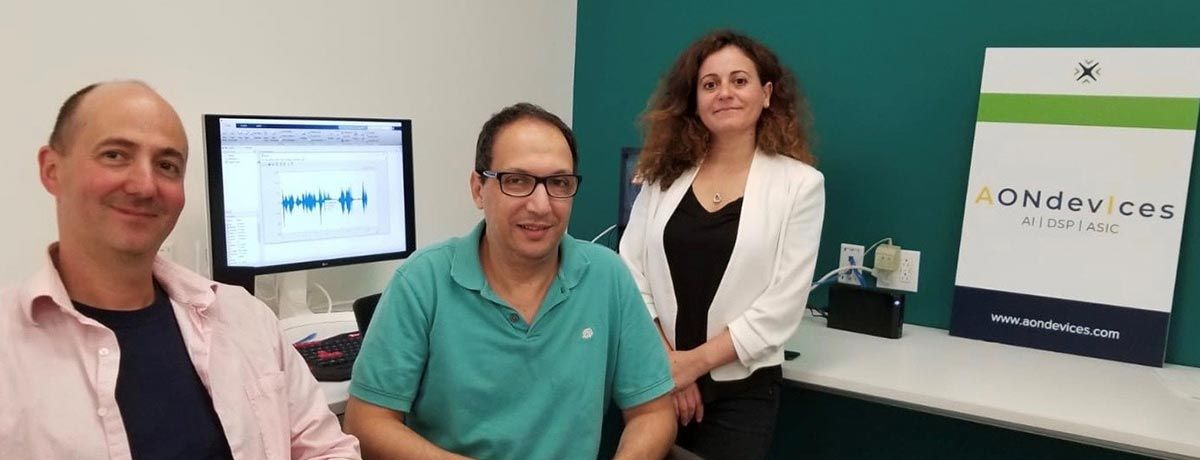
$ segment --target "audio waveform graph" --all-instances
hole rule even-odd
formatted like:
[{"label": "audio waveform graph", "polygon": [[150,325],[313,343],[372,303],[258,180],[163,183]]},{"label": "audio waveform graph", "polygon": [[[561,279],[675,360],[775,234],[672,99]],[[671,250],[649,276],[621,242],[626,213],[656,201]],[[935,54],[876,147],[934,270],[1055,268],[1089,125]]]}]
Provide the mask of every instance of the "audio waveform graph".
[{"label": "audio waveform graph", "polygon": [[282,198],[280,203],[284,211],[289,214],[297,212],[297,208],[306,212],[316,212],[321,215],[327,206],[332,206],[335,200],[342,214],[350,214],[355,208],[355,202],[359,203],[359,210],[365,212],[370,198],[364,184],[360,188],[360,194],[356,197],[350,188],[341,189],[336,198],[331,194],[322,190],[314,192],[303,192],[297,195],[291,195],[285,194]]},{"label": "audio waveform graph", "polygon": [[310,168],[301,169],[279,169],[265,172],[263,206],[271,211],[264,214],[264,241],[278,242],[299,241],[346,236],[375,234],[388,226],[387,217],[386,175],[373,168],[335,169]]}]

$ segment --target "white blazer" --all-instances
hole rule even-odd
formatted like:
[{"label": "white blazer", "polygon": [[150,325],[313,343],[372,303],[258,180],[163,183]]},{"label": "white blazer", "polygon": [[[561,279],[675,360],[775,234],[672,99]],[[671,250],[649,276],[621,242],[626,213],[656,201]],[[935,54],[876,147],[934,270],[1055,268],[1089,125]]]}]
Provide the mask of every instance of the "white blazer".
[{"label": "white blazer", "polygon": [[[786,156],[765,154],[761,150],[755,152],[746,181],[741,214],[734,248],[708,313],[707,337],[711,339],[729,328],[738,359],[711,371],[713,380],[724,381],[747,378],[755,369],[783,363],[783,345],[795,331],[803,316],[814,272],[824,213],[824,179],[822,174],[811,166]],[[633,206],[629,221],[620,243],[620,254],[630,268],[652,317],[657,320],[674,348],[677,302],[663,244],[664,228],[696,176],[698,167],[686,171],[665,191],[656,183],[645,183]]]}]

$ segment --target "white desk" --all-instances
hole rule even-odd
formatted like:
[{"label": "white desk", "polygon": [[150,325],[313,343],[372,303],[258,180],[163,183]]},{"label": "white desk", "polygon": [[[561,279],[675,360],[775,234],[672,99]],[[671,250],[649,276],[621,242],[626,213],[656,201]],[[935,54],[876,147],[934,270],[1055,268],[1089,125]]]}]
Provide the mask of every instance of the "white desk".
[{"label": "white desk", "polygon": [[[357,330],[358,328],[353,312],[334,312],[336,313],[305,315],[287,318],[280,321],[285,339],[293,343],[307,336],[311,333],[316,333],[314,339],[321,339],[343,333]],[[343,415],[348,397],[349,380],[340,382],[319,382],[328,403],[330,410],[337,415]]]},{"label": "white desk", "polygon": [[824,319],[807,317],[786,349],[801,352],[801,356],[783,365],[784,378],[810,388],[956,418],[1157,457],[1200,458],[1200,368],[1169,365],[1161,369],[948,336],[948,331],[906,324],[902,339],[887,339],[826,328]]},{"label": "white desk", "polygon": [[[801,356],[783,365],[784,378],[813,389],[1031,433],[1147,455],[1171,458],[1200,458],[1200,369],[1173,365],[1156,368],[953,337],[944,330],[905,324],[902,339],[887,339],[826,328],[824,319],[807,317],[786,349],[802,352]],[[294,342],[313,332],[320,338],[358,329],[352,312],[282,320],[285,337]],[[350,388],[348,382],[320,382],[331,411],[342,415]]]}]

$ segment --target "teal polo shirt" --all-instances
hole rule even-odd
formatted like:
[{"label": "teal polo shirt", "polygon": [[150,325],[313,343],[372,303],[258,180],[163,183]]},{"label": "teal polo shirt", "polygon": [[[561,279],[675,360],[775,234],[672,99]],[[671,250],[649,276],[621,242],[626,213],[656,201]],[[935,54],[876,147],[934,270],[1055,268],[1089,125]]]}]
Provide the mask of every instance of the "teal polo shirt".
[{"label": "teal polo shirt", "polygon": [[666,353],[634,281],[623,262],[612,250],[564,235],[559,247],[560,267],[531,325],[489,287],[479,260],[479,244],[485,228],[482,222],[470,234],[423,249],[398,268],[377,307],[353,370],[350,394],[369,403],[406,413],[406,425],[443,449],[475,458],[496,459],[593,459],[598,453],[602,421],[610,400],[626,410],[671,392],[673,385]]}]

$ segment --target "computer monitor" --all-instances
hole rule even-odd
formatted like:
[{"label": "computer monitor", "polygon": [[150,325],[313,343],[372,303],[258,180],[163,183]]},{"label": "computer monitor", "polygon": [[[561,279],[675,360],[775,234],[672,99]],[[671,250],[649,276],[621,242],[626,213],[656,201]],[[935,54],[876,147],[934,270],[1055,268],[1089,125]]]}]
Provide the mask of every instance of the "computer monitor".
[{"label": "computer monitor", "polygon": [[268,274],[403,258],[414,252],[415,236],[412,160],[412,129],[411,120],[274,116],[221,115],[203,115],[207,166],[208,206],[212,245],[213,278],[219,282],[243,286],[253,294],[255,275]]},{"label": "computer monitor", "polygon": [[629,217],[635,200],[641,188],[641,184],[634,184],[633,180],[639,153],[641,149],[634,147],[623,147],[621,153],[621,163],[619,173],[619,204],[617,224],[618,236],[622,234],[628,223]]}]

